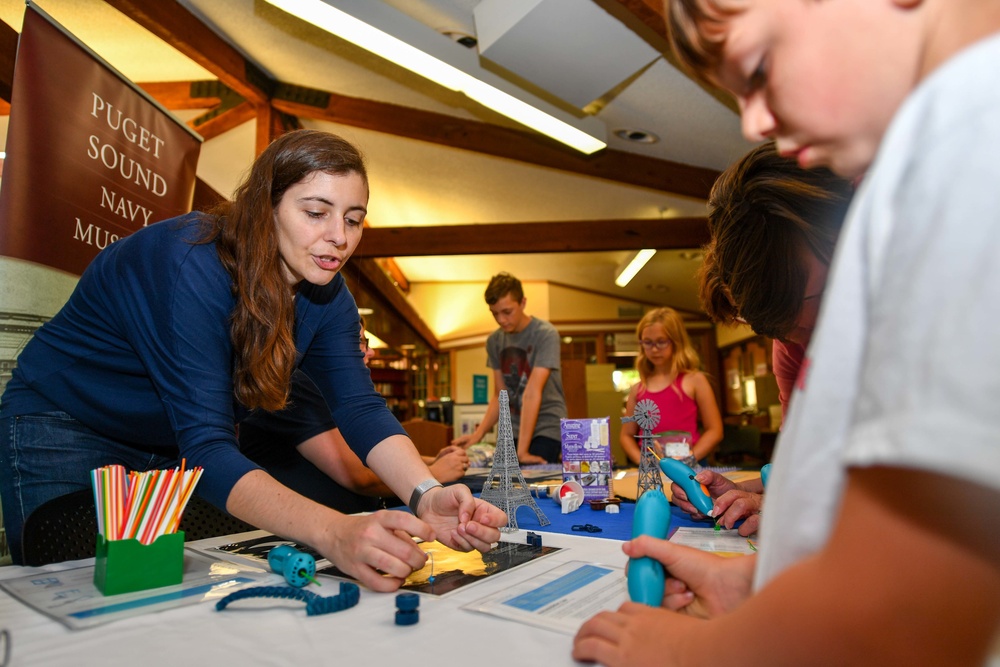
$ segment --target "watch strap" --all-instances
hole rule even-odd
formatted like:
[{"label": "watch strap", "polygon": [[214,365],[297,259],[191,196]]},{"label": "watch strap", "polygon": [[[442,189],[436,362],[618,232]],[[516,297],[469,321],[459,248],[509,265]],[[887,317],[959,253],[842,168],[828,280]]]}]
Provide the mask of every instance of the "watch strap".
[{"label": "watch strap", "polygon": [[418,484],[414,489],[409,499],[408,506],[412,513],[416,516],[418,507],[421,499],[427,492],[434,488],[443,486],[439,481],[433,478],[430,478]]}]

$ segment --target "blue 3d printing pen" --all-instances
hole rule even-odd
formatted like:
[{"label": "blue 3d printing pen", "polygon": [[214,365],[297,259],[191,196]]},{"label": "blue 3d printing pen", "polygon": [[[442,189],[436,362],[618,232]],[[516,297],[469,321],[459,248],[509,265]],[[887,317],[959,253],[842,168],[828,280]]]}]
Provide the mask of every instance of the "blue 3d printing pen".
[{"label": "blue 3d printing pen", "polygon": [[[627,576],[627,584],[629,595],[632,601],[656,607],[661,605],[664,592],[665,578],[664,568],[660,562],[650,557],[630,559]],[[636,504],[632,535],[633,539],[642,535],[649,535],[661,539],[666,539],[670,525],[670,505],[662,491],[652,488],[641,495]]]},{"label": "blue 3d printing pen", "polygon": [[695,472],[684,463],[675,459],[665,457],[659,460],[659,465],[664,474],[672,481],[680,486],[684,491],[688,499],[697,509],[700,513],[710,516],[714,505],[706,487],[695,480]]},{"label": "blue 3d printing pen", "polygon": [[762,486],[766,489],[768,482],[771,470],[771,463],[767,463],[761,467],[761,474]]}]

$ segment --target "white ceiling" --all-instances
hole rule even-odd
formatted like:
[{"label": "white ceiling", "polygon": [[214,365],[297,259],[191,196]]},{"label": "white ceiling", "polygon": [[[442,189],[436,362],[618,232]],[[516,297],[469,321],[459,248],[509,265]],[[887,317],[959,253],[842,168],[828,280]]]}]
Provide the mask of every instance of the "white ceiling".
[{"label": "white ceiling", "polygon": [[[360,128],[302,119],[303,125],[338,132],[359,145],[368,158],[371,186],[369,220],[373,227],[704,216],[704,201]],[[504,126],[519,127],[457,93],[439,87],[278,10],[262,0],[179,0],[179,4],[195,15],[267,73],[282,82]],[[720,171],[752,146],[740,137],[738,117],[680,73],[661,57],[606,99],[595,116],[607,126],[612,149]],[[508,270],[525,280],[547,280],[645,302],[699,310],[692,277],[699,262],[680,258],[680,251],[662,251],[624,290],[613,285],[613,272],[629,251],[579,253],[396,258],[398,264],[410,282],[484,281],[499,270]],[[131,80],[138,82],[204,80],[217,78],[101,0],[38,0],[38,5]],[[254,155],[255,128],[252,121],[203,144],[198,176],[227,196]],[[387,4],[438,31],[475,34],[473,12],[478,0],[384,0]],[[20,31],[24,0],[0,0],[0,19]],[[638,144],[615,137],[614,129],[649,131],[660,138],[655,144]],[[553,35],[552,40],[572,39],[572,20],[565,35]],[[177,115],[186,120],[198,114],[188,111]],[[567,0],[582,5],[593,0]]]}]

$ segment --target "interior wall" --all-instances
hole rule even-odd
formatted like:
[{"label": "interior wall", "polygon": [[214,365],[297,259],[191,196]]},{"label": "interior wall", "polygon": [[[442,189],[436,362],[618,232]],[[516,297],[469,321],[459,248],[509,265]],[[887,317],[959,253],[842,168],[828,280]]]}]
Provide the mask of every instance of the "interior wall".
[{"label": "interior wall", "polygon": [[[485,337],[497,327],[483,299],[486,283],[469,283],[457,285],[437,283],[413,283],[408,298],[442,342],[457,341],[462,343],[452,349],[452,396],[456,403],[471,403],[473,398],[472,377],[476,375],[487,374],[489,396],[494,392],[492,372],[486,365]],[[544,282],[525,282],[526,313],[551,321],[581,323],[593,321],[605,326],[607,322],[619,319],[619,306],[635,306],[639,304]],[[463,323],[452,327],[449,332],[437,329],[441,322],[463,319]],[[628,328],[635,326],[630,320]]]},{"label": "interior wall", "polygon": [[756,337],[757,334],[746,324],[740,324],[732,327],[719,326],[715,326],[717,348],[722,348],[741,341]]},{"label": "interior wall", "polygon": [[[496,324],[484,299],[487,282],[449,283],[411,283],[407,298],[440,342],[487,335],[496,329]],[[526,313],[549,320],[549,291],[547,282],[522,282],[527,301]]]},{"label": "interior wall", "polygon": [[619,307],[642,308],[640,303],[611,297],[560,285],[549,284],[548,295],[551,306],[549,310],[551,322],[588,320],[601,321],[615,320],[619,318]]},{"label": "interior wall", "polygon": [[485,348],[481,346],[452,351],[452,363],[453,375],[452,398],[455,403],[472,403],[474,398],[473,391],[473,375],[487,375],[487,397],[491,396],[495,390],[493,380],[493,372],[486,364],[486,355]]}]

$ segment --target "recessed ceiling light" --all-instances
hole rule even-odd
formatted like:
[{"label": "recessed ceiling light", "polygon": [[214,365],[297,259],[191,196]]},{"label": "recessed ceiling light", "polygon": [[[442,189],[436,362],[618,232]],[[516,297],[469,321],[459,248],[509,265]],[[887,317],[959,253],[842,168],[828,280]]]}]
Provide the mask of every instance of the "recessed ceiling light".
[{"label": "recessed ceiling light", "polygon": [[371,308],[363,307],[359,307],[358,310],[359,315],[366,316],[372,315],[375,311]]},{"label": "recessed ceiling light", "polygon": [[649,144],[659,142],[659,137],[653,133],[643,130],[622,128],[613,131],[615,135],[624,140],[637,143],[645,143]]},{"label": "recessed ceiling light", "polygon": [[461,31],[445,30],[441,30],[442,34],[448,37],[459,44],[467,48],[471,49],[477,46],[478,43],[477,38]]}]

